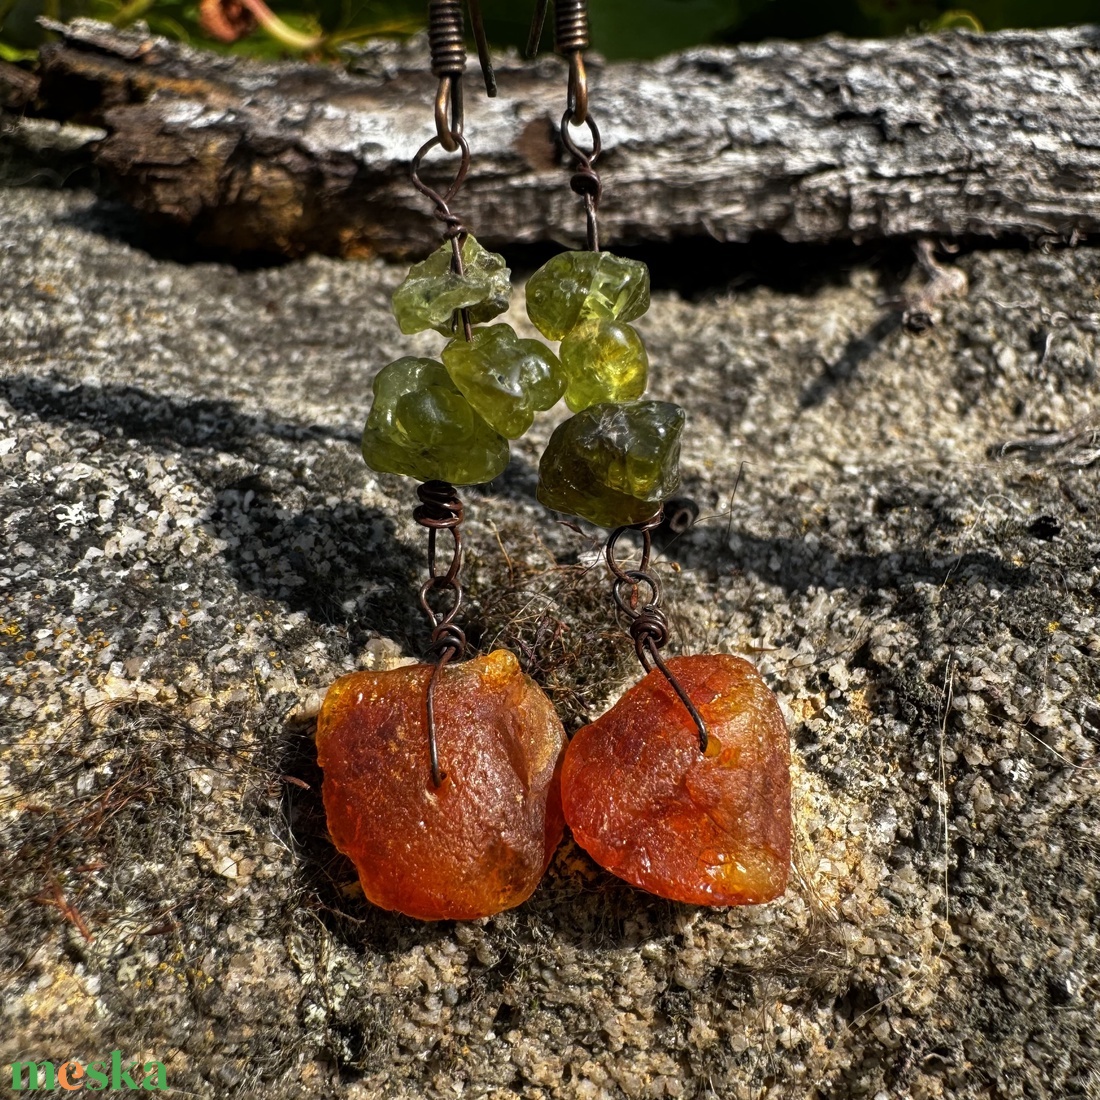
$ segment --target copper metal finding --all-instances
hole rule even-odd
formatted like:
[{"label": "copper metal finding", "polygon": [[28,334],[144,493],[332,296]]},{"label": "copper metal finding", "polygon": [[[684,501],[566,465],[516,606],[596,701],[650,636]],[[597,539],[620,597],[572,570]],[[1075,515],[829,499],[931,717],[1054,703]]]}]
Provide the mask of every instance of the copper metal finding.
[{"label": "copper metal finding", "polygon": [[[410,169],[410,178],[415,188],[430,199],[434,205],[433,215],[444,223],[443,239],[452,243],[451,270],[460,277],[463,273],[462,249],[469,234],[458,215],[450,209],[450,204],[462,186],[470,167],[470,148],[465,138],[458,133],[455,148],[461,152],[460,164],[452,181],[446,190],[441,193],[424,182],[420,175],[420,166],[425,156],[434,148],[443,144],[438,135],[425,142],[414,156]],[[472,330],[468,309],[459,310],[451,327],[457,332],[460,326],[465,340],[470,341],[472,337]]]},{"label": "copper metal finding", "polygon": [[572,125],[581,126],[588,120],[588,98],[587,77],[582,53],[589,48],[588,15],[587,0],[555,0],[555,50],[569,61],[568,101],[570,109],[570,121]]},{"label": "copper metal finding", "polygon": [[[429,24],[428,33],[432,73],[440,79],[435,101],[436,136],[446,152],[456,151],[464,126],[464,111],[462,77],[466,67],[466,52],[462,0],[429,0]],[[497,87],[479,0],[468,0],[471,21],[487,93],[491,98],[497,95]]]},{"label": "copper metal finding", "polygon": [[[434,696],[437,683],[446,665],[453,659],[462,659],[466,649],[466,640],[463,630],[453,622],[462,603],[463,592],[459,578],[462,562],[462,544],[461,525],[465,509],[453,485],[446,482],[435,480],[421,484],[417,491],[421,504],[414,510],[413,519],[428,530],[428,579],[420,589],[420,604],[432,628],[430,650],[436,661],[426,692],[426,721],[432,780],[436,787],[441,785],[447,774],[440,766],[435,726]],[[443,572],[437,561],[437,531],[448,530],[453,542],[450,561]],[[428,598],[432,592],[450,592],[450,604],[443,612],[435,611]]]},{"label": "copper metal finding", "polygon": [[[555,0],[555,50],[569,61],[567,104],[560,128],[563,147],[576,159],[577,167],[570,181],[573,191],[582,196],[585,205],[587,228],[587,246],[590,251],[599,251],[598,208],[602,190],[599,176],[593,167],[603,148],[598,128],[590,113],[587,77],[583,53],[589,45],[587,0]],[[532,58],[537,52],[542,33],[549,0],[537,0],[526,52]],[[569,126],[588,126],[592,141],[592,149],[585,153],[570,134]]]},{"label": "copper metal finding", "polygon": [[567,107],[561,122],[561,136],[564,147],[577,160],[577,167],[570,181],[571,190],[583,197],[586,214],[587,250],[596,252],[600,250],[598,219],[598,208],[602,193],[602,184],[594,165],[602,150],[602,142],[599,130],[592,116],[588,115],[585,121],[592,139],[592,149],[587,153],[576,144],[569,131],[571,108]]},{"label": "copper metal finding", "polygon": [[[606,561],[613,575],[612,594],[616,606],[630,621],[629,631],[640,663],[647,672],[658,669],[676,693],[688,712],[698,732],[700,751],[706,753],[709,740],[708,727],[682,685],[663,660],[659,651],[669,640],[669,629],[667,617],[661,607],[661,587],[658,577],[649,570],[652,545],[652,531],[661,524],[664,510],[659,510],[656,515],[644,523],[616,528],[608,538],[605,549]],[[641,561],[636,569],[626,569],[616,560],[615,551],[619,540],[626,531],[638,531],[642,537]],[[640,588],[646,588],[648,598],[642,601]]]},{"label": "copper metal finding", "polygon": [[[583,53],[589,46],[587,0],[555,0],[555,52],[568,59],[570,65],[569,96],[572,123],[579,126],[584,124],[588,116],[588,95]],[[537,0],[524,56],[531,58],[537,54],[543,31],[549,0]]]},{"label": "copper metal finding", "polygon": [[461,0],[429,0],[429,43],[432,73],[440,79],[435,102],[435,121],[438,141],[447,152],[454,152],[458,147],[458,139],[463,131],[464,120],[462,90],[462,78],[466,65],[466,53]]}]

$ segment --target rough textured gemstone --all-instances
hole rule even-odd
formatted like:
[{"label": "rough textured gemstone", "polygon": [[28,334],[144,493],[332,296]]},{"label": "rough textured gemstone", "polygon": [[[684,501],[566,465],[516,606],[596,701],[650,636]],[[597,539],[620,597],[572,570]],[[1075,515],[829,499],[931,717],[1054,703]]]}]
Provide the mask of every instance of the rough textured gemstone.
[{"label": "rough textured gemstone", "polygon": [[566,381],[565,400],[572,412],[578,412],[596,403],[622,402],[638,398],[645,392],[648,372],[648,356],[640,336],[631,326],[603,319],[588,319],[579,324],[561,341],[560,352],[561,362]]},{"label": "rough textured gemstone", "polygon": [[369,467],[377,471],[404,474],[424,481],[438,479],[459,485],[489,482],[506,468],[509,455],[508,444],[472,408],[453,383],[442,364],[430,359],[406,357],[384,367],[373,380],[374,398],[362,440],[362,452]]},{"label": "rough textured gemstone", "polygon": [[657,669],[625,693],[611,710],[576,734],[570,744],[561,776],[565,817],[576,839],[603,867],[636,886],[669,899],[703,905],[734,905],[770,901],[785,892],[789,868],[791,823],[788,734],[777,700],[750,663],[729,655],[675,657],[667,662],[708,725],[710,738],[707,755],[700,752],[697,731],[682,703]]},{"label": "rough textured gemstone", "polygon": [[531,427],[535,412],[551,408],[562,396],[565,386],[561,365],[553,352],[538,340],[519,338],[508,324],[499,324],[475,330],[471,342],[459,337],[451,341],[442,353],[443,363],[455,384],[476,411],[499,433],[509,438],[519,438]]},{"label": "rough textured gemstone", "polygon": [[471,234],[462,247],[465,274],[458,276],[451,269],[453,249],[449,241],[423,261],[414,265],[393,295],[393,311],[403,333],[410,334],[432,328],[448,336],[452,334],[453,317],[456,310],[469,307],[471,323],[484,323],[508,309],[510,294],[510,272],[502,256],[486,251]]},{"label": "rough textured gemstone", "polygon": [[527,312],[531,321],[547,339],[560,340],[586,317],[599,317],[627,322],[642,316],[649,307],[650,286],[648,268],[642,263],[603,252],[572,251],[559,254],[551,259],[529,279],[526,289]]},{"label": "rough textured gemstone", "polygon": [[564,729],[544,692],[521,672],[513,653],[501,649],[445,670],[435,690],[434,707],[440,764],[447,776],[436,789],[431,776],[424,703],[433,666],[420,664],[382,672],[359,672],[341,678],[328,691],[320,713],[316,735],[328,828],[336,847],[354,861],[366,897],[375,904],[422,920],[477,919],[520,904],[533,892],[563,834],[559,776],[565,741]]},{"label": "rough textured gemstone", "polygon": [[562,423],[553,433],[540,462],[537,497],[548,508],[579,516],[606,527],[640,523],[652,517],[663,500],[674,493],[679,484],[679,452],[685,412],[678,406],[667,402],[639,401],[622,404],[605,403],[591,406]]}]

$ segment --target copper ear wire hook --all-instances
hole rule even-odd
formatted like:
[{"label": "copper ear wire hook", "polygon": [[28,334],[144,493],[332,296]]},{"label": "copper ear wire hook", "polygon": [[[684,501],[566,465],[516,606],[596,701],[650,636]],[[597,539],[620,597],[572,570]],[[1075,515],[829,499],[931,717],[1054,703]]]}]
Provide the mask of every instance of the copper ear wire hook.
[{"label": "copper ear wire hook", "polygon": [[[555,51],[568,60],[569,66],[568,101],[570,123],[575,126],[582,126],[588,119],[588,94],[587,77],[583,55],[589,46],[587,0],[555,0]],[[526,59],[531,59],[538,53],[550,0],[537,0],[524,55]]]},{"label": "copper ear wire hook", "polygon": [[[587,0],[555,0],[555,51],[568,60],[569,66],[566,109],[560,125],[562,146],[577,161],[577,168],[570,182],[573,191],[583,198],[586,213],[588,250],[598,252],[600,248],[597,213],[602,190],[599,176],[593,166],[602,149],[599,130],[589,111],[589,96],[584,54],[589,45]],[[525,53],[530,59],[538,52],[550,0],[537,0]],[[570,126],[587,126],[592,139],[592,151],[587,153],[582,150],[569,131]]]},{"label": "copper ear wire hook", "polygon": [[[698,732],[700,752],[706,753],[710,741],[706,723],[675,675],[666,665],[659,652],[667,643],[669,636],[668,620],[661,607],[661,586],[658,577],[649,571],[652,544],[651,531],[662,522],[663,508],[651,519],[640,524],[618,527],[609,535],[605,548],[605,558],[613,576],[612,595],[617,608],[630,620],[629,633],[634,642],[637,657],[645,671],[659,670],[682,702]],[[641,559],[637,569],[624,569],[616,560],[615,551],[618,541],[624,533],[631,530],[640,532],[642,539]],[[639,588],[643,585],[649,588],[649,598],[639,606]]]},{"label": "copper ear wire hook", "polygon": [[[462,79],[466,66],[466,51],[461,0],[430,0],[428,32],[432,73],[440,79],[434,105],[436,132],[440,144],[446,152],[455,152],[464,127],[464,109]],[[479,0],[468,0],[469,14],[487,93],[491,98],[497,95],[496,80]]]}]

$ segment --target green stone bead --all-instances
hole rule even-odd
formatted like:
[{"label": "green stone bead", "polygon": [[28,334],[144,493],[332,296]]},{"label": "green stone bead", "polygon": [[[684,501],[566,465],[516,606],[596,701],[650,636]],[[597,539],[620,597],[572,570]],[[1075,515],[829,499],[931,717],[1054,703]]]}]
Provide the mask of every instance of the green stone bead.
[{"label": "green stone bead", "polygon": [[401,474],[425,481],[437,479],[458,485],[488,482],[505,470],[509,456],[508,443],[470,407],[441,364],[431,359],[405,357],[383,368],[373,380],[374,399],[363,436],[362,451],[368,466],[375,471]]},{"label": "green stone bead", "polygon": [[519,338],[508,324],[499,324],[475,330],[471,342],[457,337],[447,345],[442,354],[443,362],[452,380],[473,408],[494,429],[508,438],[519,438],[531,427],[535,412],[551,408],[562,396],[565,386],[561,365],[553,352],[538,340]]},{"label": "green stone bead", "polygon": [[627,322],[642,316],[649,307],[650,286],[648,269],[645,264],[603,252],[572,251],[558,254],[530,277],[526,289],[527,316],[543,335],[552,340],[560,340],[587,316]]},{"label": "green stone bead", "polygon": [[603,319],[589,319],[581,322],[560,343],[561,362],[566,381],[565,400],[571,411],[578,412],[597,403],[628,401],[641,396],[647,387],[648,357],[641,336],[630,326]]},{"label": "green stone bead", "polygon": [[624,404],[607,403],[591,406],[562,423],[553,434],[540,462],[537,497],[548,508],[587,519],[603,527],[614,527],[644,522],[655,514],[661,502],[674,493],[679,484],[680,441],[685,419],[683,410],[675,404],[651,401],[637,401]]},{"label": "green stone bead", "polygon": [[394,314],[403,333],[410,334],[432,328],[447,336],[453,335],[453,319],[455,311],[468,307],[471,323],[485,323],[508,309],[510,295],[510,272],[503,257],[485,250],[471,234],[462,247],[464,274],[458,277],[451,269],[453,249],[449,241],[423,261],[412,266],[407,276],[394,293],[392,301]]}]

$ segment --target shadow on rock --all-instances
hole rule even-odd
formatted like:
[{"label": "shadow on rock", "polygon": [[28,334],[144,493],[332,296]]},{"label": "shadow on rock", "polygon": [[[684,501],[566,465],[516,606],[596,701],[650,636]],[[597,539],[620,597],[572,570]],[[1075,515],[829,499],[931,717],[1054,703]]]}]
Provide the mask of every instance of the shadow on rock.
[{"label": "shadow on rock", "polygon": [[21,374],[0,380],[0,393],[17,411],[31,414],[55,423],[85,425],[116,437],[188,448],[214,449],[236,454],[247,454],[256,440],[273,438],[288,441],[323,440],[344,440],[357,445],[359,438],[318,425],[309,425],[245,414],[236,403],[214,398],[182,398],[152,393],[132,385],[84,382],[73,385],[54,378]]},{"label": "shadow on rock", "polygon": [[861,365],[870,358],[886,338],[899,329],[902,323],[902,312],[892,311],[885,314],[863,334],[850,340],[835,363],[826,364],[821,374],[805,388],[799,398],[799,409],[806,410],[821,406],[833,391],[855,377]]},{"label": "shadow on rock", "polygon": [[[737,571],[753,574],[766,582],[778,585],[788,593],[803,593],[812,588],[850,591],[888,589],[903,590],[915,584],[945,584],[949,581],[974,577],[1006,587],[1021,588],[1038,583],[1038,579],[1028,566],[1015,565],[994,552],[982,550],[954,554],[907,547],[875,553],[837,553],[825,546],[811,546],[804,539],[789,537],[758,537],[736,529],[725,544],[725,531],[716,531],[705,559],[712,566],[718,556],[734,561]],[[696,548],[692,557],[703,554]]]},{"label": "shadow on rock", "polygon": [[192,227],[185,227],[170,218],[153,214],[144,215],[130,206],[109,198],[100,198],[86,208],[72,211],[57,219],[57,224],[101,237],[144,253],[154,259],[184,264],[217,263],[241,271],[283,266],[291,261],[276,248],[239,250],[230,247],[214,247],[201,243]]},{"label": "shadow on rock", "polygon": [[241,587],[308,615],[314,622],[347,630],[353,647],[380,633],[406,645],[426,644],[426,629],[421,623],[415,600],[415,577],[423,562],[422,552],[412,550],[395,538],[395,522],[384,513],[347,500],[333,506],[288,510],[261,475],[251,475],[219,490],[207,529],[224,544],[224,559]]}]

